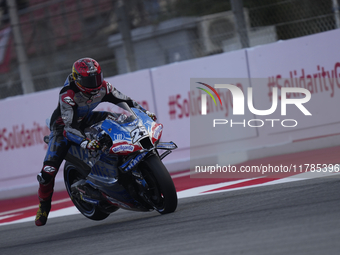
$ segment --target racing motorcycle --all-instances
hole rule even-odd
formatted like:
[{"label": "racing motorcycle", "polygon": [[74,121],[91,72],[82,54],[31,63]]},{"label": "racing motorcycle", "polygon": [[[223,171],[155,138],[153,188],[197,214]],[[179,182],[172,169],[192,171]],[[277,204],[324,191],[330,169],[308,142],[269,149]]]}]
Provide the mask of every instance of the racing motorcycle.
[{"label": "racing motorcycle", "polygon": [[65,159],[64,174],[64,180],[67,191],[76,208],[86,217],[93,220],[103,220],[120,208],[128,210],[143,211],[151,211],[155,210],[161,214],[173,213],[177,207],[177,193],[171,177],[161,160],[178,147],[174,142],[160,142],[163,129],[163,125],[155,122],[144,112],[136,108],[131,108],[125,103],[119,103],[122,113],[111,113],[106,119],[94,124],[84,130],[86,137],[92,140],[96,139],[102,147],[98,150],[93,152],[86,150],[75,144],[71,146]]}]

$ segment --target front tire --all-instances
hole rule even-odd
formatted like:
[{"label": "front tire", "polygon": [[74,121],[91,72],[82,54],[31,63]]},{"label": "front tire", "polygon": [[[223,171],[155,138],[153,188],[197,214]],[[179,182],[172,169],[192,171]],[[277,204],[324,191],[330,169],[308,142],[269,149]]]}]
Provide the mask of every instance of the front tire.
[{"label": "front tire", "polygon": [[92,220],[102,220],[108,217],[110,215],[109,214],[102,211],[95,205],[93,204],[87,203],[83,201],[79,198],[74,197],[72,194],[71,189],[71,185],[76,182],[82,179],[84,179],[87,177],[82,175],[80,171],[78,171],[76,166],[72,165],[69,161],[65,163],[64,172],[64,182],[68,193],[73,203],[80,212],[86,217]]},{"label": "front tire", "polygon": [[[170,175],[168,171],[158,156],[154,154],[145,159],[142,165],[142,171],[147,182],[151,187],[154,191],[154,197],[156,196],[157,198],[152,199],[157,211],[161,214],[165,214],[174,212],[176,210],[178,201],[177,194],[174,184]],[[144,173],[146,169],[147,173]]]}]

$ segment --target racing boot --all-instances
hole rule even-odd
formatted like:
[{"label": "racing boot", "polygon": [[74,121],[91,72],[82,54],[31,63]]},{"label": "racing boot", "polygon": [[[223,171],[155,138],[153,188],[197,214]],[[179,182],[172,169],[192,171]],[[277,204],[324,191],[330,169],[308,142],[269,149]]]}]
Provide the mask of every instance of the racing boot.
[{"label": "racing boot", "polygon": [[44,166],[41,172],[38,174],[37,179],[39,183],[39,186],[38,195],[40,203],[39,204],[39,208],[36,215],[35,222],[36,226],[42,226],[46,224],[49,213],[51,209],[51,201],[53,193],[54,187],[54,177],[57,169],[51,166]]},{"label": "racing boot", "polygon": [[47,200],[49,201],[41,201],[39,204],[39,208],[36,215],[35,222],[36,226],[42,226],[46,224],[49,213],[51,209],[51,200]]}]

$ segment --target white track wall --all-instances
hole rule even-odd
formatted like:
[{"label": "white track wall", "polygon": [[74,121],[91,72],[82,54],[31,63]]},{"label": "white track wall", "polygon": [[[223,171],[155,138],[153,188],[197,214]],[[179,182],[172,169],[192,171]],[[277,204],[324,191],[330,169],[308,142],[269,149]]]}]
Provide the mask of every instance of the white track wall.
[{"label": "white track wall", "polygon": [[[164,125],[162,141],[175,141],[179,148],[163,160],[171,172],[189,169],[190,150],[194,150],[201,160],[217,160],[224,163],[234,163],[249,159],[248,151],[268,147],[279,147],[283,144],[292,144],[296,141],[340,134],[340,115],[337,111],[340,107],[340,52],[337,46],[340,39],[340,29],[305,37],[207,57],[177,63],[118,76],[105,78],[120,91],[136,100],[144,107],[157,114],[159,122]],[[312,94],[311,100],[305,105],[313,116],[301,116],[301,112],[287,109],[288,114],[285,119],[300,119],[297,128],[285,129],[278,125],[273,128],[266,126],[260,128],[226,129],[229,134],[217,143],[216,137],[206,137],[202,134],[202,140],[190,142],[190,123],[192,130],[204,129],[198,115],[196,102],[199,95],[197,90],[190,89],[190,78],[226,78],[230,79],[241,78],[242,88],[252,87],[254,95],[254,108],[259,109],[269,109],[271,105],[270,94],[272,87],[291,86],[308,88]],[[42,140],[44,135],[49,133],[45,123],[57,105],[59,88],[0,100],[0,178],[0,199],[35,193],[38,187],[36,176],[41,169],[46,147]],[[220,115],[224,110],[226,119],[231,118],[231,102],[224,102]],[[63,189],[62,168],[56,178],[56,190]],[[108,104],[103,104],[98,107],[99,110],[115,110]],[[279,108],[270,117],[274,119],[282,119]],[[263,116],[248,115],[245,119],[263,119]],[[321,146],[332,146],[338,143],[334,140]],[[314,149],[310,145],[298,149],[307,150]],[[264,157],[272,154],[264,152],[259,156]],[[286,153],[278,151],[275,153]]]}]

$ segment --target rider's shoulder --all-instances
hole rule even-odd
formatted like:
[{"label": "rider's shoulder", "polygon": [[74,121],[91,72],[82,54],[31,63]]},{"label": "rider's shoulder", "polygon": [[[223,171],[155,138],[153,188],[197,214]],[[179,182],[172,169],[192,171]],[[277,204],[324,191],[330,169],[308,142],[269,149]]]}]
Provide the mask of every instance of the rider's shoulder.
[{"label": "rider's shoulder", "polygon": [[64,83],[63,88],[70,86],[74,80],[72,74],[69,74],[66,79]]},{"label": "rider's shoulder", "polygon": [[73,78],[71,73],[70,75],[68,75],[65,81],[63,86],[60,91],[60,94],[64,94],[66,91],[70,91],[67,93],[75,95],[73,94],[76,92],[76,88],[74,83],[74,79]]},{"label": "rider's shoulder", "polygon": [[75,106],[76,104],[74,99],[75,95],[75,91],[71,89],[62,89],[60,93],[60,98],[61,102],[65,103],[71,106]]}]

